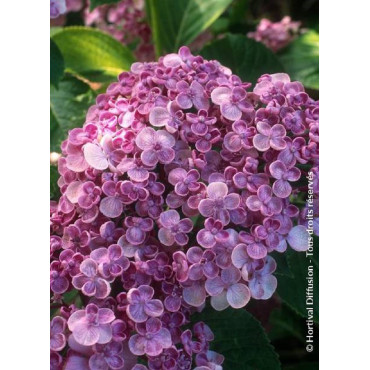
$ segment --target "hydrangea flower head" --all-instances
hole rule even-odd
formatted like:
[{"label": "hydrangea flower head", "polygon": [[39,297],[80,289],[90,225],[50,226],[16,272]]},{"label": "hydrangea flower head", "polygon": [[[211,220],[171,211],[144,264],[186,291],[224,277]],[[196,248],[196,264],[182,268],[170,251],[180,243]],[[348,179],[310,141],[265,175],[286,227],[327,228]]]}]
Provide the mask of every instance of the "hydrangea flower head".
[{"label": "hydrangea flower head", "polygon": [[[220,63],[192,55],[187,47],[160,58],[157,62],[135,63],[102,93],[88,112],[83,127],[72,129],[62,145],[62,154],[58,164],[61,198],[51,204],[51,289],[54,303],[61,306],[52,323],[51,337],[54,367],[103,369],[146,368],[136,362],[144,359],[150,368],[221,369],[223,356],[209,351],[209,343],[215,338],[205,323],[197,323],[191,329],[185,327],[191,314],[209,304],[216,310],[244,308],[251,299],[266,300],[273,295],[277,285],[274,275],[276,264],[270,252],[284,253],[288,246],[298,251],[306,251],[308,235],[303,218],[307,210],[299,209],[302,182],[310,170],[315,176],[312,182],[316,221],[318,217],[318,102],[310,98],[301,84],[283,73],[261,76],[253,89]],[[64,302],[72,292],[77,297],[71,305]]]},{"label": "hydrangea flower head", "polygon": [[260,23],[259,23],[255,32],[250,32],[246,35],[249,37],[263,43],[268,48],[275,52],[287,46],[296,36],[299,32],[299,30],[301,23],[299,22],[292,21],[289,16],[285,16],[281,21],[274,23],[267,19],[261,19]]}]

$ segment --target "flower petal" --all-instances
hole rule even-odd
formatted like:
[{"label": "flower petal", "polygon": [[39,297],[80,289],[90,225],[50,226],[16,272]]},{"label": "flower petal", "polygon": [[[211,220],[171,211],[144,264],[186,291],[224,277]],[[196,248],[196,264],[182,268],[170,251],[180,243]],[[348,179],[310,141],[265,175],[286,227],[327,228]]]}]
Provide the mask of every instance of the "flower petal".
[{"label": "flower petal", "polygon": [[249,288],[244,284],[240,283],[239,283],[232,285],[227,291],[227,300],[231,307],[236,308],[241,308],[243,307],[249,302],[251,295]]},{"label": "flower petal", "polygon": [[301,225],[299,225],[292,228],[287,237],[287,240],[289,244],[294,250],[299,251],[306,251],[308,248],[308,242],[310,237],[305,226]]},{"label": "flower petal", "polygon": [[84,145],[83,150],[85,159],[88,164],[92,167],[98,170],[104,170],[108,168],[108,161],[101,147],[91,143],[88,143]]}]

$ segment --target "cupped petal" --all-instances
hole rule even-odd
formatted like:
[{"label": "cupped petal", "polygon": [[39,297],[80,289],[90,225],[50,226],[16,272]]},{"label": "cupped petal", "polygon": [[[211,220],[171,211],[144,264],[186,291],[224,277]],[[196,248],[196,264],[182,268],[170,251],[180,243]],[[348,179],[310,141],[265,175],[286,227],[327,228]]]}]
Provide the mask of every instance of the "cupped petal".
[{"label": "cupped petal", "polygon": [[273,185],[272,188],[273,191],[276,196],[283,199],[289,197],[292,191],[292,188],[288,181],[280,179],[281,180],[276,180]]},{"label": "cupped petal", "polygon": [[80,271],[86,276],[91,278],[96,276],[98,267],[96,262],[92,259],[90,258],[88,258],[82,262],[80,266]]},{"label": "cupped petal", "polygon": [[105,344],[111,341],[113,335],[112,333],[112,329],[110,324],[101,324],[103,325],[99,325],[99,338],[97,343],[101,344]]},{"label": "cupped petal", "polygon": [[166,108],[160,107],[155,107],[150,111],[149,116],[149,121],[152,126],[159,127],[165,126],[168,122],[170,118],[170,115]]},{"label": "cupped petal", "polygon": [[83,185],[84,184],[80,181],[72,181],[67,187],[65,194],[68,200],[72,203],[77,203],[79,198],[81,195],[81,189]]},{"label": "cupped petal", "polygon": [[221,104],[229,101],[232,94],[232,92],[230,88],[226,87],[218,87],[214,89],[211,94],[211,98],[212,102],[216,104],[221,105]]},{"label": "cupped petal", "polygon": [[252,211],[256,211],[260,210],[262,204],[260,200],[257,195],[252,195],[247,198],[246,203],[247,207]]},{"label": "cupped petal", "polygon": [[156,143],[156,132],[153,128],[149,127],[147,127],[140,131],[135,140],[136,145],[142,150],[149,149],[153,148]]},{"label": "cupped petal", "polygon": [[110,284],[104,279],[100,278],[98,279],[97,279],[95,283],[96,289],[95,297],[99,299],[103,299],[107,297],[109,294],[111,290]]},{"label": "cupped petal", "polygon": [[262,134],[258,134],[253,137],[253,144],[256,149],[263,152],[268,150],[270,147],[270,141],[269,137]]},{"label": "cupped petal", "polygon": [[282,179],[284,175],[287,171],[287,169],[285,165],[282,161],[278,160],[270,164],[269,169],[272,176],[277,179]]},{"label": "cupped petal", "polygon": [[167,131],[165,130],[160,130],[156,131],[156,137],[157,143],[161,144],[164,147],[170,148],[174,146],[176,142],[174,136]]},{"label": "cupped petal", "polygon": [[197,242],[204,248],[211,248],[216,244],[216,240],[213,234],[209,231],[205,229],[201,229],[197,234],[196,239],[197,237]]},{"label": "cupped petal", "polygon": [[119,217],[122,213],[123,211],[123,205],[121,201],[116,197],[108,196],[110,197],[103,198],[100,203],[99,209],[106,217],[113,218]]},{"label": "cupped petal", "polygon": [[134,321],[134,322],[139,323],[145,322],[148,318],[148,316],[145,312],[144,308],[144,304],[138,303],[136,304],[131,304],[127,306],[126,312],[129,318]]},{"label": "cupped petal", "polygon": [[206,292],[204,288],[204,285],[200,282],[195,282],[189,287],[187,287],[183,289],[183,298],[186,303],[194,307],[199,307],[205,302],[206,296]]},{"label": "cupped petal", "polygon": [[249,256],[254,259],[260,259],[264,258],[267,254],[267,250],[265,246],[261,243],[252,243],[254,244],[249,244],[247,247],[247,251]]},{"label": "cupped petal", "polygon": [[180,221],[180,217],[179,213],[175,210],[169,210],[162,213],[161,212],[160,221],[161,223],[164,227],[169,228],[173,226],[178,224]]},{"label": "cupped petal", "polygon": [[216,296],[212,296],[210,301],[211,305],[216,311],[220,311],[225,310],[228,306],[229,308],[229,303],[227,299],[227,294],[225,290],[218,295]]},{"label": "cupped petal", "polygon": [[221,273],[221,279],[225,285],[233,284],[237,283],[240,279],[241,278],[241,274],[238,268],[234,267],[235,266],[231,266],[227,268],[222,270]]},{"label": "cupped petal", "polygon": [[167,147],[157,152],[158,161],[161,163],[166,164],[172,163],[171,162],[174,160],[175,156],[175,152],[172,148],[168,147]]},{"label": "cupped petal", "polygon": [[238,194],[234,193],[225,196],[224,200],[224,204],[225,208],[231,210],[235,209],[239,206],[240,202],[240,197]]},{"label": "cupped petal", "polygon": [[136,335],[131,336],[129,340],[129,348],[131,352],[135,355],[140,356],[145,354],[146,338],[138,334],[134,334]]},{"label": "cupped petal", "polygon": [[209,184],[207,188],[207,193],[209,198],[213,199],[217,199],[222,198],[226,196],[228,192],[228,188],[226,184],[222,182],[214,182],[210,184]]},{"label": "cupped petal", "polygon": [[88,143],[84,145],[83,150],[85,159],[88,164],[92,167],[98,170],[104,170],[108,168],[108,161],[106,155],[103,151],[101,147],[97,145],[90,143]]},{"label": "cupped petal", "polygon": [[240,120],[240,119],[242,116],[242,112],[235,103],[227,102],[222,104],[221,105],[221,114],[226,118],[229,120],[234,121]]},{"label": "cupped petal", "polygon": [[144,310],[147,315],[153,317],[157,317],[162,315],[164,309],[161,301],[157,299],[153,299],[149,301],[144,305]]},{"label": "cupped petal", "polygon": [[167,246],[171,246],[174,244],[175,240],[174,236],[169,229],[165,228],[160,228],[158,232],[158,238],[161,243]]},{"label": "cupped petal", "polygon": [[247,245],[242,243],[236,246],[233,250],[231,257],[232,262],[235,267],[240,268],[249,261],[249,257],[247,251]]},{"label": "cupped petal", "polygon": [[115,316],[112,310],[107,308],[100,308],[98,312],[98,322],[101,324],[107,324],[111,322],[115,319]]},{"label": "cupped petal", "polygon": [[227,289],[227,300],[231,307],[236,308],[236,309],[244,307],[249,301],[251,297],[251,294],[249,289],[246,285],[241,283],[238,283],[231,286]]},{"label": "cupped petal", "polygon": [[294,167],[287,171],[287,179],[290,181],[297,181],[299,180],[301,176],[301,172],[298,168]]},{"label": "cupped petal", "polygon": [[255,299],[260,299],[265,300],[271,298],[272,295],[275,291],[277,287],[277,279],[272,275],[268,275],[257,278],[252,279],[249,283],[249,287],[251,294],[251,296]]},{"label": "cupped petal", "polygon": [[97,326],[87,325],[83,323],[77,323],[74,328],[73,332],[73,336],[76,341],[80,344],[86,346],[90,346],[95,344],[98,342],[100,333],[99,331],[99,327]]},{"label": "cupped petal", "polygon": [[299,251],[305,251],[308,249],[309,239],[310,237],[305,226],[301,225],[297,225],[291,229],[287,237],[287,240],[289,244],[294,250]]},{"label": "cupped petal", "polygon": [[221,278],[219,277],[217,277],[213,279],[207,279],[206,283],[205,284],[205,288],[208,294],[212,296],[216,296],[220,294],[221,294],[225,287],[225,285]]},{"label": "cupped petal", "polygon": [[156,165],[158,161],[158,152],[152,149],[147,149],[142,152],[140,157],[143,163],[147,166],[152,167]]}]

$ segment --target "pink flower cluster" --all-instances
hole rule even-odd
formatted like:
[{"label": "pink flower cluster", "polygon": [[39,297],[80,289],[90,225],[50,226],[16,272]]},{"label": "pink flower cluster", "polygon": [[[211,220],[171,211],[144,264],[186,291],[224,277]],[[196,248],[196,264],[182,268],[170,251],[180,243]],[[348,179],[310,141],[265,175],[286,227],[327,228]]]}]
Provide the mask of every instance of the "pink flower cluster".
[{"label": "pink flower cluster", "polygon": [[[262,75],[252,91],[247,92],[251,86],[216,61],[208,61],[192,55],[187,47],[181,47],[177,54],[169,54],[152,63],[134,63],[129,72],[123,72],[89,110],[83,127],[71,130],[67,140],[62,143],[62,156],[58,163],[61,198],[51,204],[51,285],[53,306],[59,309],[51,324],[52,369],[207,369],[222,369],[223,357],[209,350],[214,334],[202,321],[187,329],[191,314],[204,308],[208,297],[214,310],[223,310],[230,306],[236,309],[245,307],[251,298],[264,300],[270,298],[276,289],[277,281],[273,274],[276,268],[271,252],[283,253],[288,245],[299,251],[307,249],[307,234],[298,205],[308,189],[308,171],[318,178],[318,103],[308,96],[300,82],[291,82],[287,74]],[[313,181],[313,198],[318,201],[318,182]],[[73,304],[66,303],[70,294],[77,294]]]},{"label": "pink flower cluster", "polygon": [[[52,20],[52,26],[62,26],[66,23],[66,18],[63,14],[71,12],[82,12],[83,19],[86,26],[94,26],[108,33],[113,37],[125,45],[133,44],[135,47],[134,53],[137,59],[143,61],[152,60],[154,57],[154,49],[151,40],[151,30],[145,18],[144,0],[123,0],[117,3],[98,6],[92,11],[89,10],[90,4],[89,0],[51,0],[51,18],[57,18]],[[59,11],[60,6],[56,5],[60,3],[64,3],[63,11]]]},{"label": "pink flower cluster", "polygon": [[84,12],[85,25],[90,26],[95,26],[104,31],[110,34],[119,41],[126,45],[136,42],[139,42],[135,49],[135,54],[138,60],[152,60],[154,57],[154,49],[151,43],[151,30],[145,19],[144,0],[124,0],[114,4],[104,5],[96,8],[90,13],[88,5]]},{"label": "pink flower cluster", "polygon": [[301,24],[300,22],[292,21],[289,16],[285,16],[281,21],[274,23],[267,19],[261,19],[260,23],[259,23],[255,32],[250,32],[246,35],[250,38],[254,39],[259,42],[261,42],[267,47],[275,52],[285,47],[292,42],[299,32],[299,29]]},{"label": "pink flower cluster", "polygon": [[50,19],[53,19],[58,17],[63,14],[67,11],[66,0],[50,0]]}]

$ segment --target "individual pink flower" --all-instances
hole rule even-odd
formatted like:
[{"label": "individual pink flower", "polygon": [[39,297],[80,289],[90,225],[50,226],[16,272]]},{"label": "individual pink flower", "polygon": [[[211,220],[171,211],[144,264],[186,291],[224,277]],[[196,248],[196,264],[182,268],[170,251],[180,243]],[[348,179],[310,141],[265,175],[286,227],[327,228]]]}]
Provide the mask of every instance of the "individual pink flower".
[{"label": "individual pink flower", "polygon": [[57,261],[52,261],[50,265],[50,289],[56,294],[62,294],[68,290],[70,282],[66,275],[67,275],[67,272],[66,272],[64,267],[61,262]]},{"label": "individual pink flower", "polygon": [[136,326],[138,334],[131,336],[129,343],[129,347],[131,352],[136,355],[139,356],[146,354],[150,356],[156,356],[162,353],[163,349],[170,348],[172,345],[171,335],[168,329],[162,327],[162,324],[160,320],[156,318],[151,318],[144,324],[137,324]]},{"label": "individual pink flower", "polygon": [[149,115],[149,121],[151,125],[157,127],[161,127],[165,126],[168,132],[173,133],[177,131],[182,124],[185,115],[184,114],[179,106],[176,101],[171,101],[173,102],[168,103],[167,108],[160,107],[156,107],[152,109]]},{"label": "individual pink flower", "polygon": [[199,212],[205,217],[212,217],[216,220],[220,220],[223,225],[227,225],[230,221],[230,215],[229,211],[234,210],[239,207],[240,201],[240,197],[237,193],[228,194],[228,188],[226,184],[221,182],[215,182],[209,184],[207,188],[207,199],[200,200],[199,207]]},{"label": "individual pink flower", "polygon": [[100,188],[101,187],[95,186],[95,184],[91,181],[86,181],[80,188],[80,194],[78,198],[78,202],[79,206],[85,209],[89,209],[94,205],[98,204],[100,200],[100,196],[102,192]]},{"label": "individual pink flower", "polygon": [[190,232],[193,228],[193,223],[189,218],[181,219],[180,221],[180,216],[178,212],[174,210],[169,210],[161,213],[160,218],[160,222],[162,227],[159,229],[158,236],[159,240],[166,246],[172,246],[175,242],[180,245],[186,245],[189,239],[186,234]]},{"label": "individual pink flower", "polygon": [[101,277],[98,272],[98,264],[91,258],[87,258],[81,263],[80,268],[81,273],[73,277],[72,282],[73,286],[77,289],[82,290],[83,294],[90,297],[94,296],[99,299],[103,299],[107,297],[110,293],[111,289],[110,285],[107,280]]},{"label": "individual pink flower", "polygon": [[122,343],[113,341],[105,345],[101,344],[95,344],[95,352],[89,359],[89,368],[92,370],[116,370],[123,369],[124,365],[123,351],[123,347]]},{"label": "individual pink flower", "polygon": [[90,254],[90,258],[94,260],[98,265],[98,271],[105,279],[110,280],[114,280],[114,278],[120,276],[124,271],[128,269],[130,264],[128,259],[123,255],[123,251],[121,246],[117,244],[113,244],[106,248],[104,247],[93,250]]},{"label": "individual pink flower", "polygon": [[210,126],[216,123],[217,119],[216,117],[208,116],[208,114],[207,110],[202,109],[198,111],[198,114],[191,113],[187,113],[186,115],[186,119],[191,125],[191,129],[193,133],[200,136],[204,136],[208,131]]},{"label": "individual pink flower", "polygon": [[135,142],[138,147],[144,151],[141,154],[141,159],[145,165],[150,166],[150,167],[154,166],[159,162],[164,164],[169,163],[173,160],[175,156],[175,152],[172,148],[175,144],[175,138],[171,134],[166,131],[162,130],[155,131],[152,127],[147,127],[141,131],[136,138]]},{"label": "individual pink flower", "polygon": [[266,216],[270,216],[281,213],[282,207],[282,202],[280,198],[273,197],[272,188],[268,185],[261,185],[257,191],[257,195],[252,195],[247,198],[246,203],[247,207],[252,211],[256,212],[257,211],[261,211],[262,214]]},{"label": "individual pink flower", "polygon": [[153,229],[154,224],[152,218],[146,218],[134,217],[128,216],[130,217],[126,217],[124,222],[127,228],[126,234],[126,238],[128,242],[134,245],[138,245],[143,243],[147,236],[147,233]]},{"label": "individual pink flower", "polygon": [[54,316],[50,324],[50,349],[53,351],[60,351],[65,347],[66,343],[65,330],[67,325],[66,321],[63,317],[59,316]]},{"label": "individual pink flower", "polygon": [[257,131],[254,127],[248,127],[245,121],[240,120],[233,123],[232,127],[233,131],[228,132],[225,136],[223,145],[224,144],[225,148],[231,152],[239,152],[242,148],[246,149],[250,149],[254,146],[252,140]]},{"label": "individual pink flower", "polygon": [[221,106],[221,114],[226,118],[232,121],[236,121],[241,119],[243,113],[245,113],[253,109],[252,105],[247,101],[247,93],[243,88],[239,87],[235,87],[232,89],[223,86],[215,88],[212,92],[211,95],[212,102]]},{"label": "individual pink flower", "polygon": [[199,172],[194,169],[188,172],[182,168],[177,168],[172,170],[169,174],[168,179],[169,183],[175,186],[175,192],[181,196],[185,196],[189,194],[189,192],[196,192],[200,188],[200,184],[198,181],[200,177]]},{"label": "individual pink flower", "polygon": [[150,317],[157,317],[162,314],[164,309],[161,301],[157,299],[153,299],[154,289],[150,286],[142,285],[137,288],[130,289],[127,295],[128,304],[126,312],[130,319],[137,323],[141,323],[146,321]]},{"label": "individual pink flower", "polygon": [[261,122],[257,122],[257,129],[258,133],[253,138],[253,143],[255,148],[260,151],[267,151],[270,147],[276,150],[282,150],[286,148],[286,143],[284,139],[286,135],[286,131],[283,125],[277,124],[271,127],[268,123],[263,122],[259,121]]},{"label": "individual pink flower", "polygon": [[210,217],[205,221],[204,225],[204,229],[201,229],[197,234],[197,241],[202,247],[207,248],[212,248],[217,242],[221,242],[225,241],[228,237],[228,232],[223,229],[223,223]]},{"label": "individual pink flower", "polygon": [[219,269],[215,262],[216,254],[211,250],[205,250],[205,251],[195,245],[194,247],[189,248],[186,254],[188,260],[191,265],[189,268],[188,275],[189,279],[193,281],[201,280],[204,277],[209,278],[213,278],[217,276],[219,272]]},{"label": "individual pink flower", "polygon": [[96,344],[104,344],[109,342],[112,338],[112,331],[110,323],[115,319],[114,313],[109,308],[98,308],[95,304],[91,303],[84,309],[76,311],[68,318],[68,327],[72,334],[74,339],[80,344],[84,346],[90,346]]},{"label": "individual pink flower", "polygon": [[293,167],[296,163],[297,162],[303,164],[307,163],[307,159],[306,161],[302,156],[302,152],[301,152],[306,143],[303,137],[297,137],[293,139],[293,142],[290,138],[286,138],[287,146],[284,150],[279,152],[278,159],[280,160],[289,168]]},{"label": "individual pink flower", "polygon": [[288,169],[282,161],[278,160],[270,164],[269,168],[271,175],[278,180],[274,182],[272,189],[275,195],[281,198],[286,198],[290,195],[292,191],[292,187],[289,182],[293,182],[298,180],[301,176],[301,172],[298,168],[294,167]]},{"label": "individual pink flower", "polygon": [[270,298],[275,291],[277,287],[277,278],[271,274],[276,270],[276,264],[275,260],[271,257],[267,256],[264,262],[263,267],[259,269],[255,269],[249,281],[249,287],[252,297],[256,299],[260,299],[265,300]]},{"label": "individual pink flower", "polygon": [[203,87],[199,82],[193,81],[190,86],[186,81],[179,81],[176,85],[176,89],[180,92],[176,98],[177,103],[181,109],[188,109],[194,106],[197,110],[203,109],[207,110],[209,107],[209,102],[207,96]]},{"label": "individual pink flower", "polygon": [[239,283],[241,276],[240,271],[233,266],[231,266],[221,271],[221,275],[212,279],[207,279],[205,286],[206,290],[211,296],[211,304],[214,309],[218,311],[226,309],[229,305],[234,308],[240,308],[245,306],[250,299],[251,294],[249,289],[244,283]]}]

